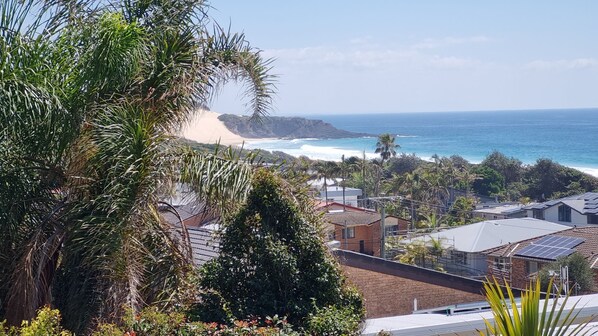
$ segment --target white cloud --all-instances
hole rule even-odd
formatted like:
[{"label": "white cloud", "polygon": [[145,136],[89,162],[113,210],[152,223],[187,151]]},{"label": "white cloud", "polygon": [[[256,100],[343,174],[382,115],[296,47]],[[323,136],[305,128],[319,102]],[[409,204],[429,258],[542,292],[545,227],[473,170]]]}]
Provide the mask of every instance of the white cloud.
[{"label": "white cloud", "polygon": [[428,38],[419,43],[415,44],[410,47],[413,49],[434,49],[456,45],[485,43],[491,40],[491,39],[485,36],[473,36],[471,37],[447,37],[440,39],[434,39]]},{"label": "white cloud", "polygon": [[[396,48],[383,47],[375,45],[352,44],[344,47],[323,46],[299,48],[264,50],[264,56],[276,58],[279,64],[284,64],[292,66],[320,66],[374,69],[387,69],[392,66],[396,68],[417,66],[450,69],[448,68],[461,69],[484,66],[484,62],[470,58],[426,53],[424,49],[432,48],[416,48],[410,47]],[[466,41],[477,41],[488,40],[482,36],[475,38],[449,38],[441,40],[443,44],[451,44],[466,43]]]},{"label": "white cloud", "polygon": [[586,69],[590,69],[594,68],[598,69],[598,59],[590,58],[576,58],[578,59],[564,60],[555,60],[551,61],[541,60],[536,60],[528,63],[523,67],[527,69],[538,70],[565,70]]}]

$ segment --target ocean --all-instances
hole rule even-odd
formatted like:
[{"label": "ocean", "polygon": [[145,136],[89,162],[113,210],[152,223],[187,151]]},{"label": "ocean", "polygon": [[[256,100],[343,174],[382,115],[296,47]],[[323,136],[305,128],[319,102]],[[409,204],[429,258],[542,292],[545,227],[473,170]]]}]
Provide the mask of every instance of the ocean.
[{"label": "ocean", "polygon": [[[441,156],[459,155],[473,163],[479,163],[489,154],[495,150],[516,158],[527,164],[533,164],[538,158],[549,158],[561,164],[598,176],[598,109],[552,109],[546,110],[495,111],[471,112],[444,112],[377,114],[319,115],[300,116],[310,119],[321,119],[340,129],[371,134],[389,133],[397,136],[395,141],[402,147],[397,151],[412,154],[427,160],[434,154]],[[300,139],[257,141],[249,141],[245,148],[259,148],[271,151],[282,151],[295,156],[304,155],[313,159],[340,160],[342,155],[362,157],[364,151],[368,158],[378,157],[374,152],[377,139],[372,137],[337,139]]]}]

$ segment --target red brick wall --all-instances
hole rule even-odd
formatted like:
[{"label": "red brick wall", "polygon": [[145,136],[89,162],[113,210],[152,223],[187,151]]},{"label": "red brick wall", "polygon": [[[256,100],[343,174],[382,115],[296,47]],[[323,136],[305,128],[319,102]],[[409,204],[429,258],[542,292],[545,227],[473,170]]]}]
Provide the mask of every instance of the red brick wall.
[{"label": "red brick wall", "polygon": [[342,231],[344,227],[339,225],[335,225],[335,237],[340,243],[340,248],[346,250],[357,252],[360,252],[360,240],[364,241],[365,254],[379,256],[380,254],[380,228],[378,223],[373,223],[375,224],[367,225],[355,226],[355,238],[342,239]]},{"label": "red brick wall", "polygon": [[368,318],[374,318],[400,315],[411,314],[413,310],[413,302],[416,297],[418,301],[418,309],[427,309],[460,303],[476,302],[483,301],[485,297],[481,294],[476,294],[472,293],[395,276],[343,265],[343,269],[348,278],[360,291],[364,295],[366,309]]}]

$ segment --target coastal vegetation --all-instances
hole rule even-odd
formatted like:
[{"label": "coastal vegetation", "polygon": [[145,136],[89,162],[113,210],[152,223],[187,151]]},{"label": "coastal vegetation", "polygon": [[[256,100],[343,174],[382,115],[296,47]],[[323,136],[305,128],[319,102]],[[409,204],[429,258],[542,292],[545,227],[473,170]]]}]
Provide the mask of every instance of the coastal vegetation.
[{"label": "coastal vegetation", "polygon": [[[472,214],[475,204],[481,199],[503,202],[519,202],[525,204],[535,201],[543,201],[598,190],[598,178],[559,164],[549,159],[540,159],[534,164],[524,164],[519,160],[496,151],[489,154],[480,164],[474,164],[457,155],[446,157],[433,156],[430,162],[411,154],[402,153],[371,160],[357,157],[345,158],[344,163],[330,162],[326,165],[336,165],[342,169],[329,168],[328,171],[336,171],[336,175],[328,175],[328,179],[341,177],[341,170],[345,175],[344,186],[362,189],[365,196],[402,196],[397,202],[387,202],[387,212],[406,218],[413,218],[414,226],[424,228],[432,228],[440,224],[444,226],[455,226],[470,223],[475,220]],[[296,166],[299,162],[317,172],[324,164],[322,160],[310,160],[305,156],[293,161]]]},{"label": "coastal vegetation", "polygon": [[[356,334],[363,316],[361,297],[343,281],[338,265],[325,246],[317,228],[320,219],[307,209],[307,198],[273,173],[256,170],[262,160],[253,153],[242,153],[231,148],[197,146],[173,136],[216,91],[219,85],[231,79],[247,84],[249,113],[258,120],[267,114],[275,88],[269,62],[239,34],[233,34],[210,22],[207,3],[196,0],[99,2],[7,0],[0,3],[0,263],[0,322],[0,334],[49,335],[85,334],[104,335],[172,335],[275,335],[313,334],[310,328],[333,335]],[[161,212],[177,212],[173,206],[165,202],[180,184],[190,186],[196,197],[220,215],[224,230],[223,256],[200,272],[192,265],[192,253],[185,227],[167,222]],[[254,276],[243,291],[227,291]],[[217,320],[189,321],[209,314]],[[249,268],[227,269],[229,261]],[[286,226],[277,226],[278,216],[287,218]],[[223,301],[210,300],[215,292]],[[243,237],[238,233],[257,234]]]}]

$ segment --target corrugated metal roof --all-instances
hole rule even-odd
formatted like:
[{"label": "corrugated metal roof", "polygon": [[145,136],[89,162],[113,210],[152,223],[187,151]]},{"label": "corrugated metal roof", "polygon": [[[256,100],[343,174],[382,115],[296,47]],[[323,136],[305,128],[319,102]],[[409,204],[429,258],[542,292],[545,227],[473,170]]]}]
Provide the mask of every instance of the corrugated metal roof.
[{"label": "corrugated metal roof", "polygon": [[531,205],[524,208],[524,209],[529,210],[543,210],[556,205],[561,204],[565,204],[569,206],[577,211],[582,214],[594,214],[598,213],[598,193],[594,192],[588,192],[583,194],[570,196],[558,199],[552,200],[542,203]]},{"label": "corrugated metal roof", "polygon": [[215,231],[205,228],[197,228],[189,227],[188,229],[190,242],[191,244],[193,259],[194,264],[199,267],[218,256],[220,248],[220,240]]},{"label": "corrugated metal roof", "polygon": [[454,248],[455,250],[472,253],[479,252],[507,244],[517,242],[536,237],[569,229],[571,227],[542,220],[530,218],[516,218],[512,219],[490,220],[462,226],[431,234],[421,237],[413,238],[409,241],[422,240],[429,240],[431,237],[435,239],[440,239],[446,248]]}]

